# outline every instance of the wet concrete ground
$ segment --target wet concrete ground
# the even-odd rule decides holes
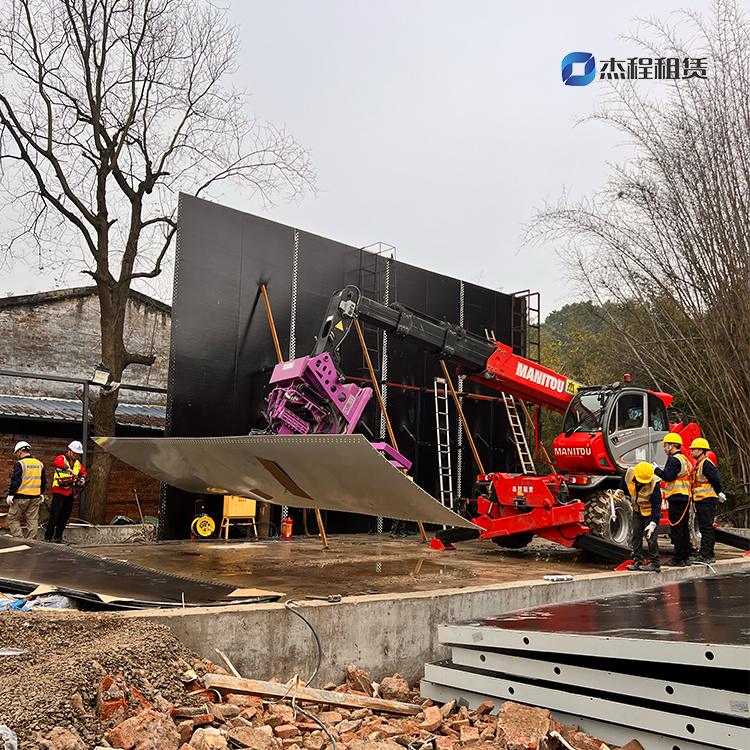
[[[615,564],[593,560],[581,552],[538,539],[523,550],[506,550],[490,542],[469,541],[457,544],[455,550],[438,551],[429,549],[418,536],[392,540],[387,534],[329,536],[329,548],[324,550],[319,539],[295,537],[291,540],[263,539],[258,541],[216,540],[78,547],[96,554],[171,573],[282,593],[284,599],[314,596],[401,593],[478,586],[517,581],[538,581],[548,574],[580,575],[613,570]],[[742,553],[717,544],[716,559],[736,557]],[[664,562],[671,552],[671,547],[666,539],[660,544]]]

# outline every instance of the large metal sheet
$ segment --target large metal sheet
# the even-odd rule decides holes
[[[2,578],[30,584],[50,586],[65,592],[79,592],[86,595],[94,595],[103,602],[123,601],[141,605],[209,604],[224,599],[238,590],[234,585],[196,579],[153,570],[118,560],[110,559],[60,545],[0,536],[1,570]]]
[[[638,740],[645,749],[652,750],[712,750],[716,747],[683,739],[678,741],[661,733],[649,732],[640,727],[627,727],[583,716],[577,713],[568,713],[552,709],[552,717],[562,724],[576,724],[583,731],[615,745],[624,745],[634,739]],[[471,710],[475,710],[491,696],[433,682],[423,678],[420,683],[422,696],[444,704],[455,698],[460,705],[464,705]]]
[[[644,699],[672,704],[679,709],[688,706],[701,710],[747,718],[748,693],[683,683],[676,680],[672,668],[665,668],[659,663],[661,678],[645,677],[641,674],[629,674],[618,671],[579,666],[557,659],[555,654],[545,654],[543,659],[477,649],[454,647],[451,652],[452,661],[455,665],[487,670],[496,674],[544,681],[564,689],[576,691],[581,688],[605,692],[613,690],[626,695],[637,695]]]
[[[483,671],[466,667],[455,668],[450,661],[425,665],[425,681],[486,696],[494,700],[511,700],[577,715],[585,716],[629,727],[639,727],[648,731],[730,750],[747,750],[748,727],[699,717],[682,715],[675,707],[668,707],[664,710],[587,695],[583,695],[567,690],[557,690],[507,677],[498,677]]]
[[[215,438],[96,438],[102,447],[124,461],[161,481],[189,492],[199,493],[234,494],[294,507],[327,509],[468,528],[476,528],[470,522],[454,513],[426,493],[379,454],[362,435],[302,436],[253,436]]]

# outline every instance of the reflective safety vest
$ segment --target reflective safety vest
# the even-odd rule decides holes
[[[681,453],[676,453],[673,457],[678,459],[680,463],[680,471],[674,481],[670,482],[663,482],[664,492],[664,496],[668,501],[670,497],[677,495],[683,495],[689,498],[691,487],[691,475],[692,467],[686,457]]]
[[[41,480],[43,465],[41,461],[29,456],[19,460],[22,470],[22,480],[20,485],[14,494],[35,497],[41,495]]]
[[[649,484],[638,484],[638,491],[636,488],[635,471],[633,466],[626,471],[625,480],[634,510],[637,510],[642,516],[651,516],[652,512],[651,507],[651,496],[658,485],[660,481],[658,477],[654,476]]]
[[[703,466],[706,461],[713,464],[705,455],[694,467],[691,474],[692,494],[693,500],[696,502],[710,498],[714,498],[718,499],[718,495],[714,490],[711,484],[706,478],[703,472]]]
[[[74,460],[72,466],[65,455],[60,455],[55,461],[56,467],[53,480],[53,493],[58,493],[64,495],[68,495],[72,492],[75,481],[82,472],[82,466],[78,460]]]

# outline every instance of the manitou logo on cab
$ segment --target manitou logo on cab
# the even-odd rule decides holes
[[[548,388],[554,392],[562,393],[565,388],[565,380],[558,378],[553,375],[531,367],[519,362],[517,366],[516,375],[520,377]]]
[[[590,455],[592,451],[590,446],[586,447],[557,447],[554,449],[554,453],[559,456],[579,456]]]

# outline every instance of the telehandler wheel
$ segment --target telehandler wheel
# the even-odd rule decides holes
[[[625,499],[614,498],[614,510],[615,516],[612,520],[612,504],[609,495],[603,491],[593,493],[585,498],[584,524],[590,528],[590,532],[595,535],[624,546],[629,546],[632,540],[633,520],[633,510],[630,501]]]
[[[499,546],[510,549],[520,549],[528,545],[532,540],[534,535],[528,531],[507,536],[500,536],[492,537],[492,541]]]

